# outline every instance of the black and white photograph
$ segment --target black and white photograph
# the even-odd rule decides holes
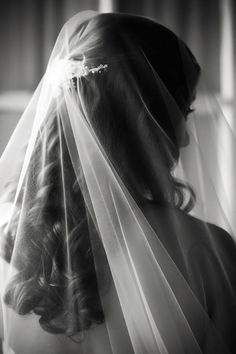
[[[0,354],[236,354],[236,41],[236,2],[232,0],[10,0],[1,2],[0,19],[0,329]]]

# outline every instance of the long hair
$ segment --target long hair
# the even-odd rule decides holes
[[[56,117],[51,117],[44,125],[38,137],[30,163],[25,185],[17,202],[14,218],[11,222],[5,245],[5,258],[10,262],[14,247],[14,232],[17,228],[20,214],[24,215],[21,221],[20,239],[16,246],[20,249],[20,257],[16,256],[12,261],[19,271],[7,286],[3,300],[18,313],[24,315],[33,312],[41,317],[39,322],[43,329],[52,333],[63,333],[68,336],[72,336],[81,331],[87,329],[94,323],[102,323],[103,315],[98,293],[94,260],[92,255],[93,251],[88,234],[88,221],[84,200],[74,172],[64,137],[59,140],[59,124]],[[45,142],[45,134],[47,147],[45,164],[42,169],[43,142]],[[63,177],[62,174],[62,166],[58,161],[63,150]],[[62,196],[63,190],[66,191],[66,204]],[[20,209],[22,204],[24,210]],[[67,300],[68,291],[70,295]],[[70,255],[69,260],[66,254]],[[67,236],[65,231],[67,226]]]
[[[15,242],[15,234],[21,213],[22,236],[20,242],[21,251],[15,261],[15,265],[19,271],[7,286],[4,297],[5,303],[22,315],[33,312],[40,317],[39,322],[43,329],[52,333],[60,333],[70,336],[88,329],[94,324],[102,323],[104,319],[99,293],[92,247],[89,236],[89,218],[82,193],[72,163],[63,131],[60,117],[51,115],[41,127],[30,162],[25,184],[28,195],[24,196],[24,189],[18,199],[14,216],[5,238],[4,257],[10,262]],[[126,75],[118,62],[107,75],[91,75],[80,80],[77,87],[84,102],[84,107],[99,140],[103,142],[103,147],[111,161],[115,162],[115,167],[130,191],[140,203],[145,202],[168,206],[172,205],[187,212],[193,207],[195,194],[186,183],[173,179],[163,146],[157,136],[159,148],[156,152],[156,158],[166,169],[163,177],[162,169],[152,178],[152,166],[147,160],[147,152],[142,149],[142,141],[133,134],[133,126],[142,129],[145,113],[135,99],[135,95]],[[172,138],[173,134],[167,122],[158,122]],[[105,265],[107,259],[99,241],[97,246]],[[28,199],[27,210],[20,210],[23,197]],[[169,188],[163,191],[162,186],[163,178],[167,178]],[[178,157],[178,148],[177,145],[171,161],[177,162]],[[172,81],[170,91],[175,91],[174,82]],[[65,221],[65,196],[67,213]],[[46,156],[42,165],[42,153]],[[147,91],[146,96],[151,95],[151,91]],[[65,232],[66,226],[68,229],[67,238]],[[149,110],[156,109],[154,104]],[[37,268],[30,266],[37,263]],[[11,186],[14,191],[16,183]],[[106,267],[104,266],[104,279]],[[70,295],[67,302],[68,291]],[[167,66],[162,70],[168,70]],[[69,249],[69,261],[67,255]]]

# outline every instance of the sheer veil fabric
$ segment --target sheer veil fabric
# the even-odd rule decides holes
[[[204,88],[201,81],[199,65],[187,46],[167,28],[147,18],[122,14],[103,14],[87,11],[78,13],[64,25],[55,44],[45,73],[17,126],[0,160],[0,204],[2,336],[6,353],[71,353],[134,354],[231,353],[236,352],[236,344],[233,331],[236,325],[235,276],[235,219],[233,214],[232,195],[227,189],[229,178],[235,175],[234,161],[236,150],[234,133],[215,101]],[[196,111],[191,112],[192,103]]]

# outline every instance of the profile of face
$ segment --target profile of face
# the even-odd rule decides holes
[[[178,138],[178,145],[180,148],[184,148],[184,147],[188,146],[189,142],[190,142],[190,138],[188,132],[186,128],[186,126],[185,121],[182,125],[181,130],[180,128],[178,132],[176,132],[176,134]],[[192,105],[195,99],[197,94],[197,89],[193,90],[193,95],[191,100],[190,101],[190,105],[189,109],[185,115],[184,117],[186,122],[189,116],[194,110],[195,109],[191,108]]]

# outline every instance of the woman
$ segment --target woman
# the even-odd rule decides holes
[[[233,330],[236,322],[235,283],[235,242],[227,232],[211,223],[213,214],[222,226],[225,220],[214,185],[214,180],[200,160],[201,134],[188,132],[186,123],[196,91],[200,68],[188,47],[169,30],[150,19],[122,14],[101,14],[85,12],[78,14],[65,24],[54,47],[45,75],[21,120],[1,159],[2,226],[1,239],[2,267],[2,334],[6,353],[76,353],[234,353],[236,348]],[[22,151],[19,167],[7,166],[16,151]],[[204,216],[197,210],[202,200],[204,207]],[[208,139],[213,130],[208,116]],[[180,153],[188,144],[190,155]],[[197,173],[191,179],[192,162]],[[204,196],[205,188],[199,189],[200,185],[208,188],[208,194]],[[192,215],[204,217],[204,222]],[[195,181],[195,189],[188,184]]]

